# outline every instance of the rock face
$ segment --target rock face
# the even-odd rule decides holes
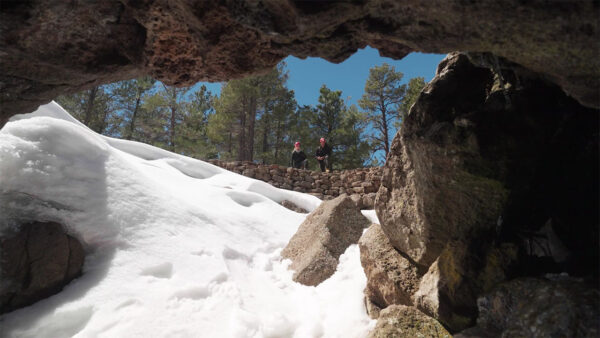
[[[469,115],[485,102],[488,87],[492,85],[493,75],[488,69],[474,67],[465,55],[453,54],[442,61],[435,78],[424,90],[419,102],[413,108],[399,135],[394,138],[391,153],[386,162],[381,186],[377,196],[376,209],[383,229],[394,247],[405,253],[418,264],[427,267],[434,262],[450,239],[457,239],[473,231],[494,229],[508,197],[508,191],[501,182],[469,169],[472,165],[476,169],[485,164],[481,157],[477,136],[473,131],[473,122],[468,119]]]
[[[572,273],[594,278],[598,277],[598,191],[589,187],[598,187],[598,111],[586,108],[566,96],[555,86],[536,77],[520,75],[501,65],[493,69],[476,66],[470,61],[473,56],[453,52],[439,65],[436,76],[424,89],[394,140],[385,166],[375,205],[382,229],[393,247],[419,271],[427,271],[419,280],[418,290],[413,294],[413,305],[443,323],[453,333],[474,324],[477,313],[476,299],[499,283],[514,276],[566,270]],[[563,254],[558,261],[540,264],[540,258],[531,256],[526,249],[544,225],[551,226],[570,258]],[[383,293],[387,288],[383,282],[380,291],[367,290],[370,294]],[[552,261],[554,255],[543,258]]]
[[[199,81],[222,81],[265,70],[272,67],[289,54],[299,57],[317,56],[339,63],[360,48],[370,45],[386,56],[401,58],[412,51],[442,53],[456,50],[489,52],[532,72],[540,74],[561,86],[565,92],[588,106],[599,107],[600,69],[599,46],[595,43],[600,30],[597,18],[598,3],[593,0],[564,2],[524,1],[514,0],[473,4],[462,0],[436,2],[381,0],[346,2],[318,1],[215,1],[163,0],[129,1],[108,0],[92,2],[5,2],[0,13],[0,100],[0,127],[11,115],[30,112],[62,93],[73,92],[100,84],[148,74],[169,85],[189,85]]]
[[[344,253],[347,247],[358,242],[364,228],[370,224],[369,220],[363,216],[349,197],[343,195],[332,200],[324,202],[306,218],[281,254],[283,258],[287,258],[293,260],[290,268],[295,271],[293,280],[300,283],[311,286],[317,285],[331,276],[336,270],[339,256]]]
[[[0,239],[0,270],[2,277],[2,281],[0,285],[0,313],[8,312],[18,308],[26,306],[60,291],[62,287],[81,274],[82,267],[84,260],[84,252],[80,242],[65,233],[61,224],[36,222],[24,225],[16,232]]]
[[[375,327],[369,334],[369,338],[393,338],[416,337],[424,337],[447,338],[452,337],[448,331],[438,322],[434,319],[427,316],[414,308],[401,305],[392,305],[383,310]]]
[[[490,249],[484,254],[479,255],[472,252],[467,248],[454,243],[446,248],[421,279],[417,290],[413,295],[413,300],[416,307],[424,313],[439,320],[454,332],[473,325],[477,314],[476,303],[477,295],[484,293],[509,277],[510,270],[516,264],[517,256],[517,247],[506,243],[499,248],[492,245]]]
[[[479,316],[476,327],[466,330],[455,336],[464,338],[471,337],[597,337],[600,333],[600,292],[596,289],[588,287],[581,282],[568,277],[559,277],[557,281],[540,278],[525,278],[517,279],[501,285],[489,294],[478,299]]]
[[[388,239],[383,232],[379,224],[372,224],[366,232],[361,236],[359,243],[361,263],[367,277],[367,285],[365,291],[365,300],[368,304],[367,309],[371,318],[377,318],[379,315],[379,310],[394,304],[413,305],[412,296],[417,291],[419,284],[419,280],[423,273],[419,271],[417,266],[411,263],[408,259],[404,257],[390,244]]]

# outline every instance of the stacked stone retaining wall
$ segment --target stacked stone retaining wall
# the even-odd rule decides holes
[[[266,182],[276,187],[310,194],[325,200],[332,199],[344,193],[350,195],[361,209],[372,209],[374,204],[375,196],[381,182],[382,167],[378,167],[336,171],[327,173],[298,169],[277,165],[266,165],[240,161],[228,162],[217,160],[208,160],[209,163],[239,174]]]

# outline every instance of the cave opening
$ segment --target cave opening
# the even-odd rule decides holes
[[[166,91],[168,85],[191,86],[198,80],[223,81],[266,72],[287,56],[316,57],[339,63],[366,45],[394,58],[410,57],[410,52],[453,53],[440,63],[438,76],[421,91],[402,123],[402,128],[391,143],[375,204],[383,232],[393,247],[420,270],[411,305],[443,323],[453,333],[475,324],[476,298],[512,278],[562,273],[586,280],[595,291],[597,305],[599,259],[598,164],[600,88],[598,0],[567,2],[515,1],[506,4],[463,1],[425,2],[372,0],[328,2],[280,1],[237,1],[213,2],[112,0],[62,3],[52,2],[27,2],[3,4],[0,13],[0,127],[13,115],[31,112],[59,95],[81,92],[95,100],[112,95],[117,89],[101,91],[103,84],[150,75],[165,84],[165,95],[154,99],[155,106],[187,95],[176,88]],[[250,142],[254,120],[238,115],[245,137],[233,139],[233,128],[222,120],[222,129],[201,131],[202,137],[217,136],[227,150],[238,144],[239,152],[230,152],[233,159],[252,160],[255,149],[274,151],[268,142]],[[168,149],[191,155],[196,145],[178,151],[176,127],[181,116],[173,103],[153,112],[164,117],[166,125],[154,125],[151,119],[137,121],[146,129],[146,141],[156,142]],[[181,134],[189,139],[207,124],[206,104],[210,99],[208,87],[193,98],[197,113]],[[111,125],[84,112],[81,117],[99,131]],[[134,139],[137,127],[132,123],[118,131],[120,137]],[[265,136],[259,131],[291,130],[262,121],[257,136]],[[249,96],[245,100],[248,107],[260,104]],[[281,107],[290,102],[283,99],[270,102]],[[582,332],[555,334],[576,337]],[[256,83],[248,82],[246,88],[257,88]],[[220,98],[222,106],[232,103]],[[315,135],[301,143],[310,144]],[[479,315],[490,315],[479,308]]]

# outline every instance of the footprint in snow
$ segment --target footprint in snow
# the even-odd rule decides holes
[[[256,203],[264,202],[266,199],[259,195],[254,193],[236,191],[232,191],[225,194],[230,197],[233,201],[240,205],[245,207],[249,207]]]
[[[173,274],[173,267],[172,263],[168,262],[165,262],[160,264],[142,269],[142,270],[139,275],[146,276],[151,276],[157,278],[161,278],[165,279],[167,278],[171,278]]]
[[[203,249],[200,250],[191,252],[192,255],[201,256],[213,256],[213,253],[210,251]]]
[[[242,260],[248,262],[251,260],[248,256],[238,251],[228,247],[225,247],[225,248],[222,253],[223,257],[227,260]]]
[[[211,281],[211,283],[221,284],[227,281],[229,278],[228,274],[224,273],[219,273],[218,275],[214,277]]]
[[[115,310],[119,310],[130,307],[134,305],[138,305],[142,303],[139,300],[135,299],[129,299],[119,304],[116,308],[115,306]]]
[[[207,287],[201,286],[203,287],[193,287],[176,291],[171,297],[171,299],[176,299],[178,300],[183,299],[187,299],[198,300],[207,298],[213,294]]]

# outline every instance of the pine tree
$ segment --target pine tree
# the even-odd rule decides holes
[[[143,142],[167,149],[171,151],[175,151],[177,137],[178,125],[182,123],[187,103],[186,96],[191,87],[178,88],[162,84],[154,94],[147,97],[142,106],[144,112],[144,116],[139,122],[139,128],[140,132],[138,138]]]
[[[343,100],[341,91],[332,91],[324,85],[320,89],[319,104],[315,107],[305,106],[298,110],[299,122],[308,121],[308,126],[304,126],[298,129],[306,129],[308,133],[300,133],[300,137],[305,138],[307,134],[309,139],[306,146],[313,145],[312,150],[305,150],[312,158],[319,144],[319,140],[322,136],[332,148],[332,156],[333,169],[347,169],[361,167],[368,158],[369,147],[367,142],[363,141],[365,121],[355,106],[347,107]],[[316,160],[313,160],[312,168],[317,168]]]
[[[281,138],[277,134],[282,132],[286,126],[286,116],[294,112],[295,104],[292,92],[285,88],[285,81],[288,77],[284,70],[284,65],[280,65],[268,73],[230,81],[223,86],[219,97],[215,99],[215,113],[209,120],[208,136],[210,140],[216,145],[221,159],[234,159],[246,161],[253,161],[257,155],[265,162],[270,161],[279,161],[279,152],[281,145]]]
[[[143,109],[143,103],[145,99],[150,93],[150,91],[154,85],[155,80],[149,77],[143,77],[141,78],[118,82],[113,85],[112,90],[116,107],[118,111],[118,115],[120,120],[116,122],[119,136],[127,140],[135,139],[136,129],[139,117],[144,114]]]
[[[416,77],[409,80],[406,92],[404,98],[401,103],[399,109],[399,121],[398,126],[408,115],[409,111],[412,106],[416,101],[421,92],[426,84],[424,77]]]
[[[98,133],[106,133],[109,129],[109,121],[115,109],[113,103],[108,84],[104,86],[96,86],[91,88],[74,94],[62,95],[56,98],[57,102],[77,119],[91,129]]]
[[[365,85],[365,92],[359,102],[360,107],[365,111],[366,117],[376,132],[371,137],[371,143],[374,151],[384,151],[384,155],[386,159],[390,149],[391,138],[395,133],[394,125],[398,114],[398,108],[402,101],[406,90],[406,85],[400,83],[404,74],[395,71],[395,67],[384,63],[383,65],[374,67],[370,69],[368,78]]]
[[[197,90],[190,94],[189,99],[183,107],[183,118],[181,122],[177,127],[176,149],[175,147],[176,152],[184,155],[203,159],[216,158],[216,148],[209,142],[208,133],[208,122],[210,117],[214,112],[212,105],[213,97],[209,90],[203,85]]]

